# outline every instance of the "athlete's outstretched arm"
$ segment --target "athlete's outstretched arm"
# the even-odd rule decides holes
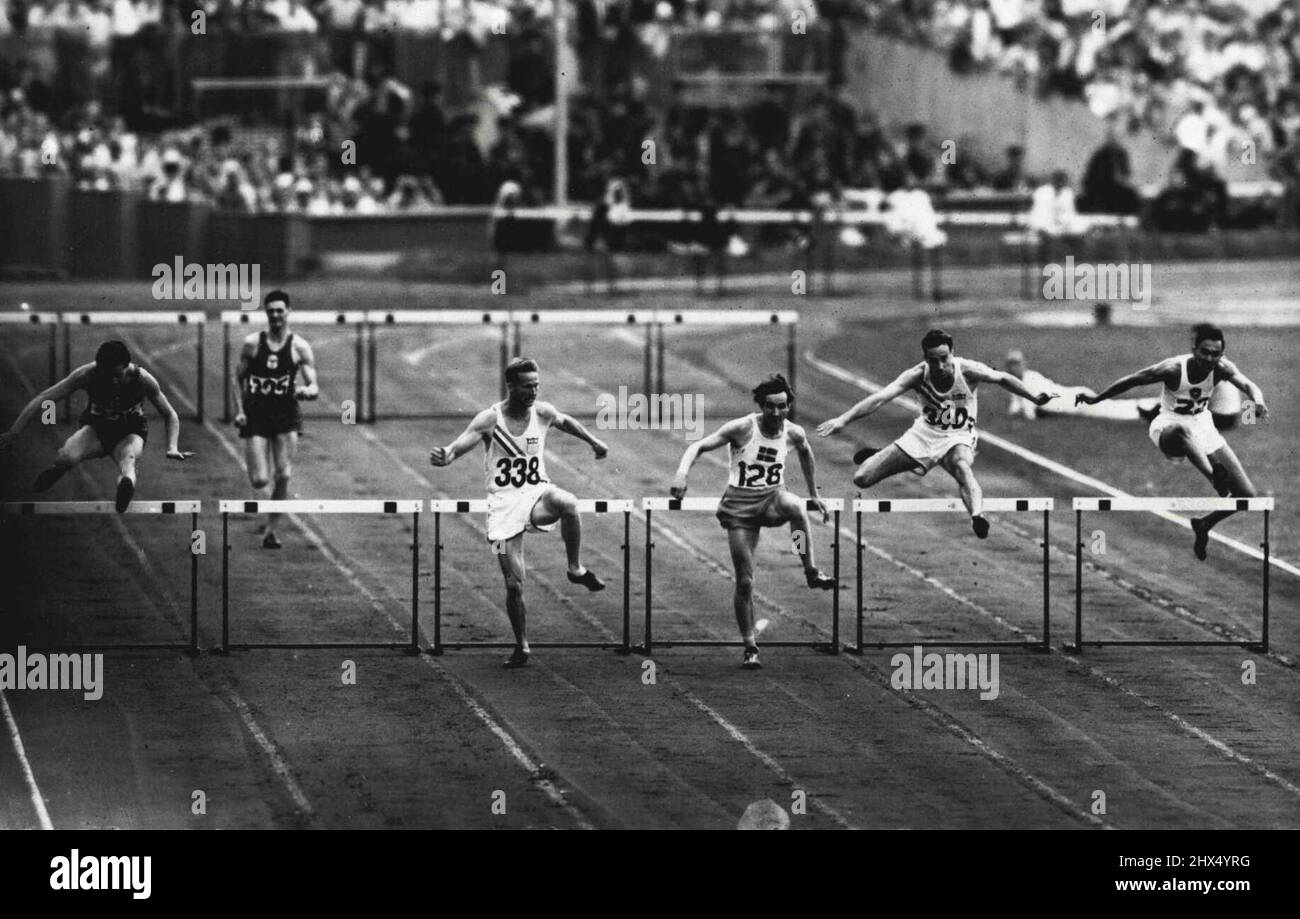
[[[1268,416],[1269,410],[1265,404],[1262,389],[1238,369],[1236,365],[1226,359],[1220,359],[1217,376],[1235,386],[1248,396],[1255,405],[1255,413],[1258,418],[1263,419]]]
[[[916,385],[921,377],[922,369],[919,365],[906,371],[885,387],[860,401],[844,413],[830,420],[822,422],[817,428],[818,435],[824,437],[835,434],[851,423],[859,418],[867,416]]]
[[[538,403],[539,414],[553,427],[583,441],[592,447],[597,460],[604,459],[608,452],[608,447],[603,441],[591,435],[583,425],[571,416],[561,412],[549,403]]]
[[[1120,378],[1092,397],[1084,393],[1076,394],[1075,404],[1096,404],[1123,393],[1138,386],[1149,385],[1165,381],[1171,369],[1176,366],[1176,360],[1169,359],[1147,367],[1137,372]]]
[[[750,423],[748,418],[739,418],[728,422],[711,435],[689,444],[684,452],[669,492],[674,499],[680,499],[686,494],[688,473],[701,453],[714,450],[737,441],[740,434]]]
[[[1047,392],[1036,394],[1029,390],[1020,379],[1009,373],[999,371],[980,362],[968,360],[963,363],[963,370],[969,380],[993,383],[1040,406],[1056,397],[1057,393]]]
[[[449,465],[456,459],[480,444],[485,437],[489,436],[496,422],[495,412],[491,409],[482,410],[470,423],[465,431],[446,447],[435,447],[430,451],[430,464],[441,467]]]
[[[66,377],[33,397],[22,410],[6,432],[0,433],[0,451],[9,449],[13,442],[47,400],[55,402],[70,395],[80,387],[88,374],[93,372],[94,364],[86,364],[76,369]]]
[[[140,368],[139,372],[142,384],[149,399],[159,413],[165,418],[167,444],[166,457],[182,461],[192,456],[193,452],[183,452],[179,449],[178,442],[180,427],[179,417],[163,392],[157,380],[146,369]]]
[[[299,366],[302,372],[305,385],[297,387],[294,395],[301,400],[315,400],[319,395],[319,389],[316,369],[314,363],[314,353],[309,343],[305,340],[295,335],[294,341],[300,348],[298,359]]]
[[[821,498],[816,483],[816,471],[814,454],[805,432],[801,426],[788,424],[789,436],[795,447],[807,486],[809,497],[816,505],[822,516],[822,522],[826,523],[829,519],[829,512]]]

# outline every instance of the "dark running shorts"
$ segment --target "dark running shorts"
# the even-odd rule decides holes
[[[778,497],[784,490],[781,485],[766,489],[740,489],[729,485],[720,502],[716,515],[724,529],[756,529],[783,525],[787,521],[780,515],[775,506]]]
[[[301,412],[295,404],[294,410],[288,413],[269,415],[246,413],[246,424],[239,429],[239,436],[244,440],[255,436],[269,439],[276,435],[294,432],[301,433],[303,428]]]
[[[84,411],[79,422],[81,426],[90,426],[100,441],[104,453],[109,456],[124,438],[132,434],[138,434],[147,444],[148,434],[148,419],[142,414],[133,414],[114,420],[92,415],[89,411]]]

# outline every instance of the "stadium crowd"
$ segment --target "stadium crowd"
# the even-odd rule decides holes
[[[548,201],[554,169],[551,129],[555,88],[545,22],[554,12],[551,0],[241,0],[0,0],[0,41],[23,41],[21,61],[0,66],[0,174],[27,176],[63,171],[81,188],[139,190],[156,199],[205,201],[244,212],[362,213],[490,202],[508,182],[522,204]],[[994,67],[1034,80],[1041,91],[1079,95],[1114,127],[1082,177],[1079,209],[1134,213],[1140,202],[1129,181],[1124,133],[1163,124],[1178,143],[1176,213],[1198,208],[1208,224],[1223,220],[1223,163],[1250,145],[1272,175],[1294,189],[1300,182],[1300,30],[1294,6],[1273,0],[873,0],[580,0],[571,6],[580,60],[598,45],[610,57],[629,40],[655,50],[673,23],[710,28],[737,21],[769,25],[792,18],[856,18],[884,31],[944,48],[955,68]],[[617,81],[573,99],[569,149],[570,196],[597,202],[617,180],[637,206],[731,205],[791,209],[852,189],[897,190],[910,182],[933,191],[982,187],[1028,193],[1045,178],[1024,175],[1022,150],[1011,146],[1001,168],[965,157],[946,165],[920,124],[893,132],[834,88],[810,96],[776,83],[746,103],[729,109],[692,102],[679,84],[667,106],[650,106],[642,78],[622,73]],[[483,42],[499,31],[510,46],[505,85],[489,87],[470,111],[448,110],[439,84],[404,85],[372,59],[359,77],[329,70],[323,103],[288,131],[246,136],[234,125],[134,118],[146,105],[107,111],[100,90],[129,62],[116,56],[114,40],[153,30],[185,29],[200,10],[210,29],[372,33],[394,30],[439,33],[444,41]],[[86,53],[87,87],[67,106],[52,89],[61,58],[43,53],[58,33],[76,34]]]

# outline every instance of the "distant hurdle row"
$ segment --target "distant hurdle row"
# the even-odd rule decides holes
[[[554,310],[410,310],[294,311],[290,320],[292,326],[328,326],[354,329],[354,387],[357,421],[371,424],[378,420],[378,330],[399,327],[436,326],[470,326],[491,327],[499,330],[499,374],[501,399],[507,395],[504,374],[508,361],[523,354],[523,328],[568,325],[626,326],[644,329],[643,393],[666,393],[665,350],[665,328],[684,326],[779,326],[787,329],[786,374],[793,387],[796,373],[798,311],[702,310],[628,310],[562,309]],[[226,311],[219,314],[223,329],[223,422],[232,419],[230,385],[235,359],[231,328],[263,325],[262,315],[255,311]],[[385,412],[384,418],[417,417]]]
[[[221,618],[221,651],[268,648],[383,648],[435,654],[470,647],[506,648],[514,645],[506,642],[443,642],[443,592],[444,588],[442,522],[443,514],[482,514],[488,509],[485,500],[438,499],[282,500],[218,500],[222,537]],[[1085,646],[1124,645],[1163,646],[1236,646],[1269,650],[1270,514],[1275,508],[1275,498],[1123,497],[1075,499],[1075,635],[1065,650],[1081,652]],[[1088,512],[1169,512],[1174,511],[1263,512],[1262,632],[1258,639],[1085,641],[1083,631],[1083,513]],[[229,517],[268,513],[301,514],[371,514],[409,516],[412,527],[410,574],[411,581],[410,632],[402,642],[232,642]],[[736,641],[654,638],[654,515],[664,512],[716,512],[720,498],[646,498],[639,499],[583,499],[578,502],[581,514],[622,514],[622,641],[536,642],[535,647],[612,649],[651,655],[657,647],[738,645]],[[966,513],[959,499],[854,499],[849,506],[856,519],[856,632],[854,645],[840,647],[840,590],[831,590],[830,641],[765,641],[771,647],[811,647],[834,654],[842,650],[861,655],[868,648],[908,647],[926,643],[955,647],[1022,647],[1050,651],[1050,517],[1055,501],[1039,498],[984,498],[984,510],[989,513],[1039,513],[1042,520],[1042,634],[1040,640],[990,641],[914,638],[904,641],[864,641],[864,584],[868,573],[864,563],[863,521],[879,514]],[[191,528],[184,541],[190,572],[188,640],[184,642],[93,646],[124,650],[179,649],[198,654],[198,581],[200,552],[195,549],[201,501],[133,501],[128,515],[190,515]],[[430,646],[421,648],[419,620],[420,576],[420,515],[427,510],[434,515],[433,634]],[[645,516],[644,643],[631,645],[631,516],[639,505]],[[0,518],[60,515],[116,515],[113,502],[13,502],[0,504]],[[841,518],[847,503],[841,499],[825,499],[826,508],[833,517],[832,576],[839,583],[841,570]],[[812,512],[817,506],[807,499],[805,507]]]
[[[665,365],[666,330],[676,327],[782,327],[786,329],[785,358],[787,380],[796,385],[798,310],[598,310],[594,309],[522,310],[359,310],[325,311],[303,309],[292,312],[290,326],[327,327],[350,330],[353,336],[352,396],[358,423],[372,423],[382,418],[428,417],[379,411],[378,365],[382,356],[377,337],[379,329],[426,326],[487,326],[499,330],[499,385],[502,399],[506,394],[504,372],[509,360],[523,353],[525,327],[584,325],[637,327],[644,330],[643,393],[665,393],[669,387]],[[49,329],[46,346],[49,386],[73,370],[73,328],[79,326],[182,326],[195,329],[194,421],[205,421],[205,328],[211,317],[201,311],[168,311],[0,312],[0,326],[37,326]],[[231,386],[238,355],[232,329],[263,329],[265,321],[260,310],[229,310],[215,315],[222,327],[222,421],[229,423],[234,417]],[[71,417],[71,397],[63,401],[63,416]]]

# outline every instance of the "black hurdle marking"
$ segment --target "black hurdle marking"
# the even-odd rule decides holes
[[[537,323],[540,321],[540,317],[538,313],[535,312],[530,315],[530,321],[533,323]]]
[[[485,324],[491,324],[492,319],[490,313],[486,312],[482,314],[482,322]]]
[[[242,324],[248,324],[250,321],[250,315],[247,313],[241,313],[238,321]]]
[[[80,316],[80,324],[89,324],[91,320],[89,314],[83,313]]]
[[[606,501],[598,500],[594,503],[595,513],[606,513],[608,508],[608,504]]]
[[[626,318],[626,322],[629,324],[636,324],[636,318],[635,314],[629,313]]]
[[[470,506],[468,501],[458,501],[456,505],[456,511],[459,513],[464,513],[469,512]]]
[[[188,314],[181,313],[177,315],[178,322],[181,324],[186,324],[189,320]]]
[[[33,515],[36,511],[35,503],[27,502],[20,505],[20,514],[25,515]]]
[[[682,506],[681,500],[677,499],[670,499],[668,507],[669,510],[681,510]]]
[[[779,315],[776,313],[772,313],[770,316],[770,324],[779,324]]]
[[[176,510],[175,502],[167,501],[161,503],[161,513],[166,514],[174,514]]]
[[[390,325],[395,324],[395,316],[391,313],[387,313],[384,320],[385,324]]]
[[[1099,500],[1098,511],[1107,511],[1111,510],[1111,502],[1108,498]]]
[[[1017,499],[1016,502],[1015,509],[1018,511],[1029,511],[1029,504],[1028,500],[1023,500]]]
[[[397,503],[394,501],[385,501],[383,504],[383,513],[387,514],[396,513],[397,511]]]
[[[879,502],[878,511],[883,513],[892,511],[892,502],[888,500],[883,500]]]
[[[346,324],[346,316],[342,313],[337,313],[335,320],[336,324]]]
[[[674,322],[679,324],[684,321],[683,315],[681,313],[677,313],[674,318]]]
[[[258,513],[258,501],[246,501],[244,504],[244,513],[248,513],[253,514]]]
[[[29,322],[34,324],[38,324],[42,321],[39,315],[34,314],[29,317]]]
[[[1239,511],[1244,511],[1248,510],[1249,506],[1249,499],[1238,499],[1236,502],[1236,509]]]

